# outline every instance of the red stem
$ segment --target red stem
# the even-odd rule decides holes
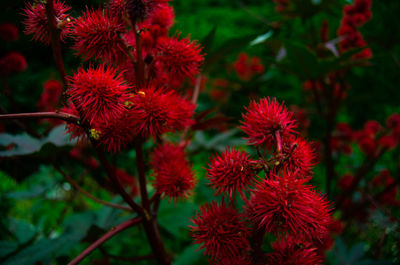
[[[277,149],[278,155],[280,155],[282,150],[282,143],[280,134],[278,130],[276,131],[275,132],[275,136],[277,144]]]
[[[62,56],[62,50],[60,40],[60,31],[57,27],[57,23],[56,21],[53,0],[47,0],[46,9],[46,15],[49,23],[48,25],[51,37],[51,42],[54,60],[58,71],[64,85],[64,96],[68,86],[68,82],[66,77],[66,73],[64,65],[63,57]]]
[[[71,114],[59,112],[38,112],[34,113],[26,113],[10,114],[6,114],[0,115],[0,120],[15,119],[40,119],[51,118],[63,120],[70,123],[75,123],[73,124],[79,125],[80,118],[77,116]]]
[[[92,140],[92,143],[98,155],[99,159],[101,163],[105,169],[107,174],[111,181],[114,185],[118,192],[122,197],[127,204],[135,211],[142,216],[146,214],[145,213],[142,207],[141,207],[133,201],[131,197],[125,190],[117,177],[116,177],[114,168],[109,164],[106,157],[105,156],[103,151],[98,147],[97,148],[97,143]]]
[[[117,234],[128,228],[133,226],[142,222],[142,218],[140,217],[136,217],[136,218],[126,221],[120,224],[116,227],[112,229],[96,241],[82,252],[67,265],[75,265],[79,263],[97,248],[103,244],[105,242]]]
[[[142,205],[143,207],[147,212],[148,215],[149,213],[150,205],[146,186],[145,165],[143,153],[142,144],[141,139],[139,139],[135,142],[136,156],[136,162],[138,171],[140,188],[140,193],[142,201]]]
[[[140,36],[140,32],[138,32],[137,23],[135,23],[134,26],[135,37],[136,45],[137,65],[136,63],[136,81],[139,88],[142,88],[144,83],[144,64],[142,56],[142,50]]]

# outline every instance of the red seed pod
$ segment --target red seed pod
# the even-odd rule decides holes
[[[228,148],[219,156],[214,156],[211,160],[207,172],[207,176],[210,181],[210,186],[214,189],[216,194],[226,194],[232,197],[237,190],[241,195],[245,191],[246,187],[254,183],[255,179],[255,172],[252,166],[252,161],[246,152]]]
[[[249,247],[249,243],[247,239],[249,232],[242,219],[241,215],[232,206],[228,206],[223,202],[219,205],[215,202],[210,202],[212,203],[200,206],[200,212],[196,213],[196,217],[190,221],[194,224],[190,226],[191,231],[190,233],[196,244],[202,244],[201,248],[205,248],[205,255],[210,256],[212,262],[225,265],[232,264],[242,264],[244,265],[250,263],[246,260],[245,253]]]
[[[154,186],[158,193],[175,201],[181,198],[187,199],[192,192],[196,184],[196,181],[191,167],[185,156],[184,150],[183,148],[169,143],[158,146],[153,152],[151,166],[154,171],[155,179]]]

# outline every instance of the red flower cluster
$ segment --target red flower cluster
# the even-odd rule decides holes
[[[222,194],[227,193],[231,198],[235,192],[238,191],[242,194],[247,186],[253,184],[255,180],[255,171],[252,165],[252,161],[249,156],[246,152],[236,150],[228,148],[222,155],[221,157],[216,156],[212,159],[208,170],[207,168],[208,178],[211,183],[211,187],[216,190],[216,194]]]
[[[213,263],[224,265],[236,264],[244,265],[249,263],[246,260],[246,252],[250,246],[247,238],[249,234],[249,231],[237,210],[232,207],[227,205],[223,202],[219,205],[215,202],[213,202],[200,207],[200,212],[196,214],[196,218],[192,220],[194,225],[190,226],[191,230],[191,234],[194,239],[196,244],[204,244],[200,247],[205,249],[205,254],[210,256]]]
[[[22,53],[18,52],[9,52],[2,58],[0,58],[0,76],[5,76],[9,75],[13,73],[16,73],[24,71],[27,67],[27,63],[25,57]]]
[[[55,110],[63,91],[63,86],[61,82],[57,80],[50,79],[45,82],[43,86],[44,90],[43,91],[40,99],[38,103],[37,104],[37,108],[41,111],[53,111]]]
[[[150,136],[155,137],[167,132],[181,130],[187,126],[190,126],[193,122],[192,117],[194,113],[195,105],[180,96],[175,92],[171,90],[168,91],[154,86],[151,86],[138,92],[135,96],[130,99],[129,106],[132,108],[129,110],[131,126],[136,134],[140,135],[145,139]]]
[[[320,238],[327,233],[327,228],[331,221],[330,205],[324,197],[314,191],[311,186],[303,185],[306,179],[302,180],[297,179],[294,175],[284,173],[281,177],[273,175],[259,183],[255,189],[247,208],[248,218],[257,224],[260,229],[264,229],[268,232],[280,236],[285,234],[305,240],[311,241],[315,238]]]
[[[245,53],[240,53],[237,60],[235,61],[233,65],[236,72],[238,76],[241,80],[248,81],[254,77],[254,75],[264,73],[264,67],[259,57],[250,57]]]
[[[332,143],[333,150],[347,154],[351,154],[352,150],[350,144],[355,142],[364,154],[373,157],[376,155],[379,150],[384,149],[389,150],[395,148],[400,141],[400,115],[396,113],[387,118],[386,127],[384,127],[376,121],[366,121],[363,130],[353,131],[347,123],[338,123],[336,130],[332,139]]]
[[[354,5],[346,5],[343,10],[344,16],[341,22],[341,24],[338,30],[338,35],[343,37],[343,40],[339,43],[339,47],[342,52],[346,51],[353,48],[357,48],[366,46],[366,43],[358,29],[360,27],[372,18],[372,14],[370,10],[372,5],[372,0],[355,0]],[[354,56],[356,58],[363,58],[368,59],[372,57],[372,53],[371,49],[367,48],[362,51]]]
[[[46,13],[45,4],[39,3],[32,5],[31,3],[27,3],[26,7],[23,14],[26,18],[23,22],[25,26],[25,34],[33,34],[33,40],[42,42],[43,43],[49,45],[51,41],[50,30],[49,31],[48,21]],[[72,23],[70,22],[69,15],[65,13],[72,9],[64,3],[59,1],[60,0],[55,0],[53,3],[57,28],[61,29],[60,38],[63,41],[71,32]]]
[[[268,98],[263,98],[259,103],[252,101],[247,109],[247,113],[243,115],[244,120],[241,128],[248,136],[249,145],[261,146],[267,148],[274,148],[280,140],[276,138],[278,134],[282,137],[289,137],[294,131],[293,129],[297,126],[292,113],[289,112],[285,106],[279,104],[275,98],[272,99]]]
[[[267,255],[269,264],[284,265],[316,265],[323,264],[323,261],[316,251],[315,247],[314,247],[309,243],[305,243],[298,239],[293,237],[289,236],[272,244],[273,251],[275,252]]]
[[[10,23],[0,23],[0,39],[1,39],[5,41],[15,41],[17,40],[19,36],[19,32],[17,27],[14,25]]]
[[[185,156],[183,148],[169,143],[158,146],[153,152],[151,165],[155,175],[155,179],[154,186],[158,193],[175,201],[181,198],[187,198],[195,187],[196,183],[191,167]]]
[[[107,122],[118,118],[125,109],[125,102],[127,102],[129,98],[128,92],[130,88],[115,70],[104,65],[100,65],[96,67],[91,66],[87,71],[80,67],[74,76],[70,77],[71,86],[68,91],[71,100],[79,111],[82,112],[83,118],[92,125],[95,125],[101,122]]]
[[[218,264],[277,264],[292,264],[287,262],[296,262],[293,264],[322,264],[322,258],[316,251],[316,242],[329,237],[329,227],[333,221],[331,214],[331,205],[321,193],[315,191],[312,186],[306,184],[312,177],[311,169],[316,162],[316,155],[311,145],[294,131],[296,124],[292,113],[288,112],[284,105],[268,98],[251,103],[247,113],[243,115],[244,121],[241,127],[248,135],[249,144],[265,148],[263,155],[258,151],[259,159],[253,160],[248,153],[229,148],[219,156],[213,157],[207,170],[207,176],[210,181],[210,185],[217,195],[222,195],[230,201],[230,217],[226,214],[227,208],[224,203],[220,207],[214,202],[204,207],[192,222],[191,233],[196,243],[202,244],[212,261]],[[276,243],[275,252],[270,254],[262,253],[259,242],[264,237],[266,232],[278,237],[280,243]],[[235,202],[235,192],[239,192],[244,203],[243,212],[239,215]],[[240,233],[241,238],[231,238],[232,231],[245,231],[246,228],[254,233]],[[256,178],[263,169],[266,178],[256,180]],[[238,222],[239,216],[244,219],[245,223]],[[227,254],[227,245],[233,250]],[[220,215],[225,219],[220,223]],[[303,247],[297,248],[300,241]],[[241,251],[235,250],[238,245]],[[221,260],[221,255],[227,258]]]
[[[119,20],[117,16],[114,16],[109,12],[101,10],[86,10],[83,15],[83,16],[76,20],[73,33],[73,37],[75,41],[74,49],[77,50],[77,54],[82,56],[86,61],[91,58],[102,59],[110,63],[115,63],[122,62],[127,56],[125,44],[122,36],[126,31],[125,25]]]

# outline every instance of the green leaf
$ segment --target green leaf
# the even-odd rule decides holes
[[[15,242],[5,241],[0,241],[0,257],[4,257],[17,250],[18,246],[19,245]]]
[[[195,211],[195,204],[188,202],[177,202],[179,203],[168,202],[165,200],[163,200],[160,205],[159,214],[158,213],[160,226],[172,234],[178,237],[184,237],[187,235],[188,227],[187,227],[190,223],[189,218],[193,216]],[[179,216],[179,218],[176,217]]]
[[[217,25],[214,25],[210,32],[205,36],[201,42],[203,48],[202,52],[207,55],[207,54],[211,49],[212,45],[213,45],[217,29]]]
[[[23,220],[21,220],[10,218],[10,225],[9,230],[15,235],[17,239],[20,244],[23,244],[27,242],[33,238],[36,234],[36,230],[34,226],[30,224]]]
[[[39,152],[43,146],[50,144],[54,145],[58,147],[69,145],[73,145],[75,143],[69,140],[69,136],[65,132],[65,125],[60,125],[52,130],[47,137],[41,139],[37,139],[25,133],[17,135],[4,134],[0,134],[0,146],[6,147],[12,145],[13,147],[11,150],[0,151],[0,157],[4,157],[20,155],[28,155]]]
[[[198,245],[193,244],[184,249],[184,250],[175,261],[173,264],[174,265],[189,265],[193,264],[199,260],[203,255],[204,249],[198,249],[199,247],[199,245]]]

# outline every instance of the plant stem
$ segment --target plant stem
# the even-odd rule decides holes
[[[51,118],[63,120],[70,123],[75,123],[73,124],[79,125],[80,118],[77,116],[71,114],[60,112],[37,112],[33,113],[28,113],[8,114],[4,114],[0,115],[0,120],[15,119],[42,119]]]
[[[54,168],[70,183],[73,187],[85,196],[94,201],[101,204],[114,208],[130,211],[133,210],[129,207],[128,207],[121,205],[116,204],[105,201],[102,200],[94,196],[85,190],[60,168],[55,164],[53,164]]]
[[[149,220],[145,220],[144,219],[143,224],[147,237],[152,249],[156,259],[159,265],[171,265],[171,263],[170,259],[165,250],[164,245],[161,238],[158,227],[157,220],[154,216]]]
[[[63,94],[65,98],[65,93],[68,87],[68,82],[66,77],[66,73],[63,60],[62,54],[62,50],[60,40],[60,31],[57,27],[57,23],[56,21],[53,0],[47,0],[46,7],[46,14],[49,24],[48,24],[51,37],[51,42],[54,60],[58,71],[64,85],[64,87]]]
[[[136,218],[129,220],[118,225],[117,227],[113,228],[87,248],[80,254],[69,263],[67,264],[70,265],[75,265],[79,263],[92,252],[101,245],[112,237],[126,229],[142,222],[142,218],[140,217],[136,217]]]
[[[142,205],[145,210],[149,213],[150,205],[146,186],[145,165],[143,153],[142,143],[141,139],[139,139],[135,142],[136,158],[136,162],[138,171],[140,188],[140,193],[142,201]]]
[[[136,65],[136,81],[139,88],[142,88],[144,83],[144,64],[142,56],[142,49],[141,45],[140,32],[138,32],[137,22],[134,25],[134,30],[135,34],[137,62]]]
[[[141,207],[133,201],[131,197],[125,190],[121,184],[118,178],[116,177],[114,168],[109,164],[106,157],[105,156],[104,152],[98,147],[97,148],[97,143],[95,143],[92,139],[92,143],[98,155],[99,159],[101,163],[105,169],[108,176],[118,192],[122,197],[127,204],[135,211],[142,216],[144,215],[144,212],[142,207]]]

